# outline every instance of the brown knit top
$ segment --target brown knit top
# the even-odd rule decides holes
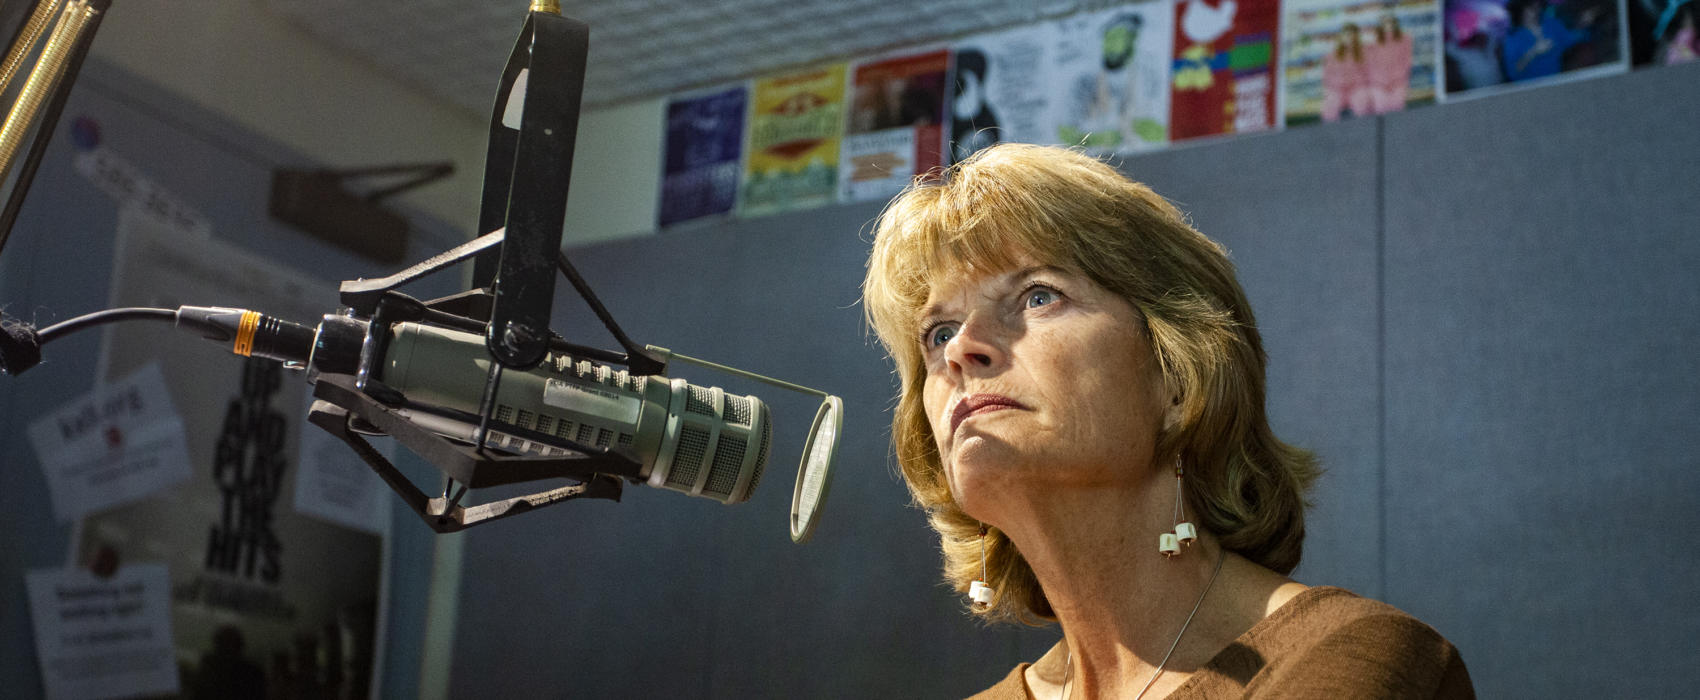
[[[1179,699],[1230,698],[1475,698],[1469,675],[1457,650],[1434,629],[1392,606],[1333,587],[1315,587],[1303,591],[1233,641],[1168,697]],[[972,700],[1030,700],[1024,674],[1030,663],[1021,663],[996,685],[974,696]]]

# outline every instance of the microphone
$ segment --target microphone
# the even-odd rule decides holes
[[[516,453],[555,457],[569,452],[566,441],[599,447],[619,446],[629,449],[642,465],[648,485],[733,504],[747,500],[763,474],[771,442],[770,408],[755,396],[742,396],[661,376],[638,376],[565,353],[551,352],[538,367],[527,371],[504,371],[496,393],[494,418],[483,444]],[[395,324],[375,378],[409,398],[410,405],[397,412],[420,426],[450,438],[473,442],[480,402],[492,360],[481,335],[411,322]]]
[[[643,467],[640,476],[648,485],[732,504],[747,500],[759,482],[771,448],[770,408],[755,396],[741,396],[667,377],[637,375],[564,352],[551,351],[540,365],[528,371],[504,370],[496,392],[492,419],[484,438],[483,446],[519,455],[560,456],[575,452],[572,443],[625,449]],[[380,356],[367,363],[360,360],[370,322],[346,316],[327,315],[317,329],[243,309],[181,306],[174,314],[175,326],[230,344],[236,354],[265,357],[310,370],[310,382],[322,371],[349,374],[359,371],[405,398],[394,413],[434,433],[467,443],[476,441],[481,402],[492,359],[480,334],[411,322],[391,325]]]

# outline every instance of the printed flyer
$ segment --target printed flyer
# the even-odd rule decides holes
[[[1546,0],[1444,0],[1445,97],[1491,95],[1528,84],[1551,83],[1624,71],[1628,66],[1626,46],[1622,39],[1624,6],[1621,0],[1572,0],[1550,3]]]
[[[707,93],[672,97],[667,104],[663,172],[657,222],[663,227],[682,222],[731,212],[735,206],[740,173],[748,89],[739,85]]]
[[[1284,115],[1287,126],[1382,114],[1435,101],[1437,84],[1436,67],[1438,48],[1439,8],[1437,0],[1401,0],[1395,4],[1380,0],[1288,0],[1285,6],[1282,43],[1284,56]]]
[[[1147,2],[1105,11],[1079,13],[1057,22],[1051,60],[1062,94],[1056,101],[1054,143],[1080,146],[1097,155],[1157,149],[1168,143],[1169,101],[1168,79],[1172,53],[1173,15],[1166,4]]]
[[[1628,7],[1632,62],[1638,66],[1645,65],[1668,66],[1700,60],[1700,5],[1700,0],[1629,0]]]
[[[1046,23],[972,37],[957,44],[952,49],[953,85],[950,151],[951,162],[959,162],[981,148],[1003,141],[1043,144],[1055,143],[1055,130],[1050,112],[1055,76],[1050,73],[1049,51],[1053,43],[1055,25]]]
[[[915,175],[927,172],[942,165],[944,102],[944,88],[949,65],[949,51],[940,50],[873,60],[857,65],[853,71],[849,116],[844,143],[844,156],[839,175],[842,201],[851,202],[890,198],[911,182]]]
[[[1175,141],[1208,136],[1265,130],[1274,126],[1276,91],[1276,49],[1279,27],[1279,0],[1179,0],[1176,4],[1174,59],[1172,74],[1170,137]]]
[[[836,197],[840,148],[844,126],[845,64],[841,63],[757,80],[755,86],[747,142],[747,164],[740,196],[739,215],[754,216],[813,207],[833,202]]]

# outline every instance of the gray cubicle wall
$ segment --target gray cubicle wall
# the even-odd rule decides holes
[[[1368,120],[1206,144],[1130,159],[1121,167],[1191,211],[1198,226],[1230,247],[1268,343],[1271,417],[1284,437],[1318,451],[1330,469],[1316,491],[1302,582],[1346,586],[1416,612],[1460,646],[1483,697],[1674,697],[1700,684],[1700,550],[1688,535],[1700,521],[1700,178],[1700,136],[1691,113],[1700,96],[1700,65],[1539,89]],[[862,329],[856,300],[875,206],[862,204],[718,225],[572,251],[576,261],[637,339],[843,393],[848,414],[838,476],[816,541],[798,548],[786,541],[784,522],[805,405],[735,381],[726,385],[784,402],[776,438],[785,442],[752,502],[731,508],[670,493],[631,488],[624,503],[573,503],[469,532],[451,690],[456,697],[957,697],[988,685],[1048,645],[1055,632],[981,628],[966,619],[957,596],[937,585],[935,544],[893,473],[887,453],[890,368]],[[595,338],[583,314],[561,314],[570,326]]]
[[[0,304],[10,314],[46,325],[107,306],[119,214],[113,200],[73,168],[72,120],[87,116],[99,124],[102,143],[139,167],[159,185],[199,210],[212,224],[214,236],[290,268],[308,271],[326,281],[390,273],[394,268],[373,263],[270,219],[266,212],[273,167],[321,167],[94,57],[85,66],[15,229],[0,256]],[[0,621],[0,696],[26,698],[42,695],[23,579],[27,569],[65,565],[71,528],[54,520],[44,476],[25,438],[25,426],[42,413],[77,398],[94,386],[99,332],[73,335],[46,348],[44,364],[18,377],[0,377]],[[397,507],[390,542],[390,603],[381,683],[391,697],[417,696],[434,541],[415,516]],[[419,259],[454,244],[463,234],[416,215],[408,255]],[[173,394],[182,397],[198,391],[225,395],[228,386],[173,386]],[[459,279],[441,279],[422,285],[426,292],[446,293],[459,287]],[[432,474],[425,464],[404,457],[397,462],[418,478]],[[427,160],[435,156],[424,143],[419,154],[397,154],[397,161]],[[335,297],[322,300],[328,313],[336,307]],[[186,301],[216,306],[218,298]],[[182,343],[205,342],[185,334]]]

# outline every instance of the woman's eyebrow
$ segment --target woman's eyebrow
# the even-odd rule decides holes
[[[1044,265],[1033,265],[1025,267],[1006,276],[1005,279],[1006,284],[1014,283],[1034,275],[1041,272],[1046,272],[1056,274],[1067,274],[1067,271],[1060,267],[1053,265]]]
[[[1056,265],[1037,264],[1024,267],[1006,274],[999,277],[997,282],[1001,289],[1013,286],[1030,277],[1042,272],[1063,275],[1069,274],[1067,270]],[[940,315],[945,307],[945,303],[941,301],[936,301],[923,307],[916,316],[917,320],[923,324],[930,318]]]

